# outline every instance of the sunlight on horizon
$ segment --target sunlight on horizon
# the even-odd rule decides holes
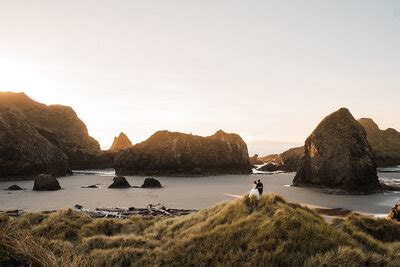
[[[400,18],[395,11],[400,9],[400,4],[396,2],[353,1],[337,3],[321,3],[317,1],[307,3],[261,2],[256,1],[227,3],[204,2],[164,3],[139,2],[90,2],[44,1],[39,5],[18,5],[16,1],[4,3],[0,12],[0,33],[5,42],[0,42],[0,91],[24,92],[39,103],[70,105],[87,126],[90,134],[99,141],[104,149],[110,146],[114,137],[123,130],[135,144],[146,139],[158,130],[164,129],[209,136],[220,129],[240,134],[248,143],[250,150],[260,154],[272,147],[271,142],[301,143],[326,115],[342,107],[348,107],[355,118],[372,117],[383,130],[390,127],[400,129],[399,113],[400,85],[397,72],[400,67]]]

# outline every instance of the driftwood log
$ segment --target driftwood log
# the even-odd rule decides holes
[[[159,203],[155,205],[150,204],[145,208],[136,208],[132,207],[126,208],[97,208],[94,210],[87,209],[80,205],[75,205],[75,210],[86,213],[94,218],[125,218],[131,216],[161,217],[173,217],[186,215],[197,211],[198,210],[178,209],[170,209]]]

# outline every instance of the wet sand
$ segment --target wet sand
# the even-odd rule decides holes
[[[259,179],[264,183],[265,192],[273,192],[282,196],[289,201],[302,203],[309,205],[331,208],[341,208],[371,214],[386,214],[393,205],[400,200],[400,192],[389,192],[381,194],[365,195],[329,195],[314,189],[290,187],[294,173],[279,173],[271,175],[260,174],[256,175],[227,175],[203,177],[161,177],[157,178],[165,188],[159,189],[143,189],[139,188],[123,189],[110,189],[106,188],[112,183],[113,176],[89,175],[80,174],[68,177],[58,178],[63,190],[51,192],[38,192],[32,191],[33,181],[10,181],[0,182],[0,210],[21,209],[25,211],[31,211],[52,210],[73,207],[76,203],[91,209],[99,207],[146,207],[149,203],[154,204],[161,203],[171,208],[194,209],[201,209],[210,207],[220,202],[234,199],[249,192],[254,180]],[[141,186],[145,177],[127,176],[127,179],[132,186]],[[20,191],[9,191],[3,190],[12,184],[16,184],[28,190]],[[100,189],[80,188],[83,186],[87,186],[100,183]]]

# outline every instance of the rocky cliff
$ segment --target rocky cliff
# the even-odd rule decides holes
[[[101,165],[103,161],[111,162],[110,159],[105,160],[105,153],[101,152],[99,143],[89,135],[86,126],[78,117],[71,107],[56,105],[52,105],[48,106],[37,102],[33,100],[23,93],[0,92],[0,108],[11,108],[17,111],[25,117],[27,122],[43,137],[62,151],[67,157],[69,162],[70,168],[87,168],[91,165]],[[93,160],[85,162],[84,159]]]
[[[372,150],[367,140],[366,130],[356,121],[347,109],[343,108],[328,116],[322,121],[308,138],[305,143],[305,155],[300,167],[293,181],[293,185],[298,186],[305,186],[335,189],[351,193],[369,193],[381,190],[378,180],[376,166],[373,160]]]
[[[392,165],[400,165],[400,134],[396,129],[390,128],[385,130],[381,130],[378,126],[372,119],[368,118],[362,118],[357,121],[363,126],[367,133],[367,139],[372,148],[373,152],[374,158],[377,164],[381,166]]]
[[[109,150],[112,151],[116,151],[132,147],[132,144],[130,140],[126,135],[125,133],[121,132],[118,137],[115,137],[113,142],[112,145]]]
[[[205,137],[175,132],[163,131],[157,132],[147,140],[132,147],[119,152],[116,157],[115,164],[115,168],[118,174],[177,175],[228,174],[252,173],[246,144],[239,135],[226,133],[220,130],[211,136]]]
[[[68,162],[64,153],[56,146],[51,143],[39,133],[37,129],[31,125],[25,115],[14,109],[8,108],[0,108],[0,179],[12,177],[22,178],[31,175],[44,173],[56,175],[64,175],[69,173]]]

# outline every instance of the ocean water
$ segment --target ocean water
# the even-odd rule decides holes
[[[226,175],[199,177],[157,177],[164,187],[160,189],[143,189],[139,188],[121,189],[107,189],[112,182],[114,174],[113,170],[92,170],[76,172],[73,176],[57,178],[63,190],[51,192],[40,192],[32,191],[33,181],[6,181],[0,182],[0,210],[21,209],[27,211],[54,210],[64,208],[71,208],[78,204],[91,209],[102,207],[145,207],[149,204],[161,203],[170,208],[199,209],[210,207],[218,203],[231,200],[248,194],[254,181],[260,179],[263,183],[266,192],[272,192],[280,195],[289,201],[329,208],[341,208],[383,216],[395,203],[400,202],[400,192],[390,192],[368,195],[336,195],[326,194],[315,189],[294,187],[290,186],[294,177],[294,173],[276,173],[241,175]],[[132,186],[140,186],[146,177],[142,176],[125,176]],[[380,172],[381,179],[386,179],[396,182],[400,174],[395,172]],[[14,183],[27,190],[19,191],[10,191],[4,190]],[[93,184],[101,185],[98,189],[81,188]]]

